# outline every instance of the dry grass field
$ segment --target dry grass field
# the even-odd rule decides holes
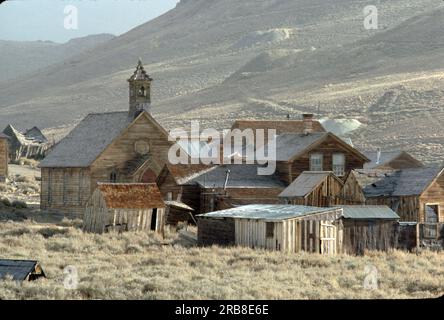
[[[332,299],[417,298],[432,298],[444,294],[444,253],[424,252],[418,255],[404,252],[380,253],[370,253],[363,257],[343,256],[323,256],[311,254],[293,255],[240,248],[200,248],[183,246],[175,233],[168,233],[164,240],[152,235],[133,233],[99,235],[85,234],[78,228],[78,222],[64,221],[57,226],[25,222],[10,222],[0,222],[0,258],[40,260],[48,278],[32,282],[20,283],[9,280],[0,282],[0,299],[298,299]],[[64,289],[64,268],[69,265],[76,266],[79,277],[78,289],[74,290]],[[364,280],[367,276],[366,269],[370,264],[378,269],[378,290],[364,289]]]

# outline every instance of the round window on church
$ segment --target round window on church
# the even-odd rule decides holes
[[[150,147],[148,142],[143,140],[140,140],[136,142],[134,148],[135,146],[135,152],[141,155],[147,155],[149,152]]]

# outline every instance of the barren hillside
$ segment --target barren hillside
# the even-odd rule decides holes
[[[363,9],[369,2],[362,0],[270,0],[266,1],[206,0],[182,0],[175,9],[102,45],[36,72],[31,76],[6,83],[0,83],[0,127],[10,122],[21,128],[37,125],[48,128],[71,125],[90,112],[121,110],[127,107],[127,79],[139,57],[143,58],[147,69],[154,78],[154,113],[163,125],[171,127],[186,123],[188,119],[203,119],[206,126],[225,127],[236,117],[281,118],[289,114],[296,117],[302,112],[310,111],[329,118],[352,118],[364,123],[352,136],[354,143],[365,148],[377,145],[406,148],[424,160],[433,161],[435,157],[444,155],[444,149],[440,142],[444,133],[429,121],[442,121],[442,68],[444,40],[441,30],[444,11],[441,4],[433,0],[416,1],[404,0],[380,1],[377,6],[379,11],[379,29],[370,31],[363,28]]]

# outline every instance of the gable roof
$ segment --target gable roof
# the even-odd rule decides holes
[[[227,186],[227,188],[285,188],[285,184],[280,180],[276,173],[272,175],[258,175],[258,169],[262,165],[254,164],[230,164],[224,165],[217,166],[206,172],[191,180],[190,183],[196,183],[203,188],[223,188],[225,184],[228,169],[230,171]]]
[[[277,221],[301,217],[319,213],[334,212],[339,208],[325,208],[309,206],[295,205],[247,205],[224,210],[198,215],[198,217],[211,218],[228,218],[249,219],[271,221]]]
[[[348,219],[400,219],[400,217],[391,209],[387,206],[377,206],[371,205],[367,206],[363,205],[345,205],[343,206],[337,206],[343,209],[343,218]]]
[[[260,129],[276,129],[276,134],[293,133],[303,133],[304,129],[304,120],[236,120],[233,125],[231,129],[241,129],[239,130],[251,129],[255,130]],[[313,119],[312,124],[312,128],[313,132],[325,132],[326,130],[319,121]]]
[[[160,208],[164,208],[165,206],[162,196],[156,184],[125,183],[98,183],[98,189],[103,197],[108,209],[137,209]]]
[[[38,270],[36,270],[40,268],[38,261],[26,260],[10,260],[0,259],[0,279],[5,279],[6,276],[12,276],[12,279],[18,281],[23,281],[29,279],[28,277]],[[45,276],[43,271],[41,269],[38,275],[37,273],[36,276]]]
[[[435,178],[439,176],[443,170],[439,165],[438,167],[430,167],[410,168],[395,170],[363,169],[356,169],[352,171],[352,173],[361,187],[365,196],[367,197],[390,196],[416,196],[420,195],[425,191]]]
[[[331,138],[335,140],[352,153],[366,161],[370,161],[367,157],[344,141],[330,132],[314,132],[316,133],[304,134],[281,134],[276,137],[276,161],[292,161],[298,158],[298,157],[316,147],[328,138]],[[258,150],[257,154],[263,154],[268,155],[268,147],[264,146]]]
[[[16,141],[22,145],[43,145],[41,144],[45,141],[41,141],[30,136],[26,136],[15,128],[10,124],[9,123],[3,131],[3,135],[4,134],[9,138]]]
[[[26,131],[24,135],[28,138],[31,138],[41,142],[47,142],[48,140],[41,130],[38,127],[34,126],[34,127]]]
[[[290,198],[304,197],[308,195],[322,183],[326,177],[331,176],[335,178],[342,185],[343,183],[335,176],[333,172],[325,171],[304,171],[279,195],[279,197]]]
[[[416,164],[415,167],[419,167],[423,166],[421,162],[416,159],[407,152],[398,150],[399,151],[380,151],[380,157],[378,163],[378,151],[364,151],[363,154],[371,161],[364,165],[364,169],[371,169],[386,165],[387,164],[399,157],[404,156],[409,157],[412,162]]]

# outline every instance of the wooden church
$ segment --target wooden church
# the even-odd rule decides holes
[[[90,114],[77,125],[65,138],[61,140],[41,163],[41,210],[56,211],[82,218],[86,204],[96,187],[98,182],[119,183],[137,182],[142,183],[154,183],[158,175],[167,161],[168,151],[172,143],[168,141],[168,133],[149,113],[151,101],[151,78],[144,69],[140,59],[134,73],[129,79],[129,111]]]

